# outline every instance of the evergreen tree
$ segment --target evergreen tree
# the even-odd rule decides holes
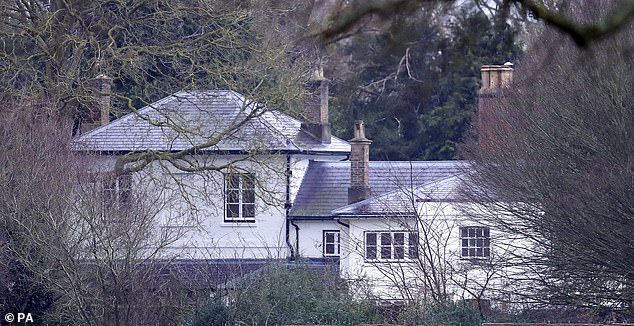
[[[373,140],[372,160],[437,160],[457,158],[457,144],[461,142],[475,113],[477,92],[480,81],[480,65],[512,61],[520,55],[521,47],[514,42],[517,30],[502,20],[488,17],[480,11],[464,9],[457,13],[452,21],[444,26],[437,23],[435,17],[428,13],[400,18],[387,33],[358,36],[349,46],[348,50],[355,65],[355,74],[345,79],[340,87],[335,87],[335,94],[338,98],[333,126],[335,131],[347,137],[351,136],[344,131],[349,129],[353,119],[365,119],[369,134]]]

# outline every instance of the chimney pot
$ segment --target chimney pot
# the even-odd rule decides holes
[[[512,82],[513,69],[513,65],[511,62],[507,62],[502,65],[484,65],[481,67],[482,79],[482,84],[480,89],[480,93],[493,93],[498,91],[502,89],[509,88]]]

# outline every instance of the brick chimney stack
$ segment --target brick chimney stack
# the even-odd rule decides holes
[[[351,164],[351,185],[348,191],[348,203],[351,204],[361,201],[370,197],[369,176],[369,146],[371,142],[365,135],[364,124],[362,120],[356,120],[354,128],[354,138],[349,141],[351,145],[351,154],[350,158]]]
[[[311,78],[307,84],[307,88],[310,93],[305,108],[305,120],[302,124],[302,129],[303,129],[313,135],[323,143],[331,143],[331,132],[328,115],[328,102],[329,88],[328,86],[329,80],[324,77],[322,67],[318,67],[314,72]]]
[[[478,96],[478,136],[480,149],[485,150],[502,141],[497,135],[503,135],[505,131],[510,131],[501,124],[498,112],[502,103],[500,100],[504,97],[503,91],[511,87],[513,76],[513,64],[509,62],[502,65],[485,65],[481,67],[482,79],[482,84]]]
[[[94,85],[94,89],[98,107],[100,111],[99,125],[104,125],[110,122],[110,99],[111,87],[113,79],[103,74],[100,74],[93,79]]]
[[[103,74],[100,74],[89,80],[87,84],[88,88],[87,90],[90,100],[85,104],[89,106],[78,115],[77,125],[74,128],[73,133],[77,135],[83,134],[98,127],[106,124],[110,122],[110,96],[112,83],[113,79]]]

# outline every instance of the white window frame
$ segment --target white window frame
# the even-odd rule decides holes
[[[340,257],[340,248],[341,244],[340,237],[340,230],[323,230],[323,257]],[[328,236],[333,235],[333,241],[328,241]],[[332,252],[328,252],[330,247],[332,248]]]
[[[107,176],[102,180],[102,185],[103,199],[102,203],[104,208],[112,207],[114,206],[119,207],[130,203],[132,199],[132,174],[126,173],[126,174]]]
[[[396,231],[382,230],[384,231],[368,231],[364,232],[364,258],[366,262],[402,262],[415,260],[419,258],[419,236],[417,232],[407,231],[402,230]]]
[[[489,259],[491,255],[491,245],[490,228],[485,226],[465,226],[459,228],[460,236],[460,257],[463,259]]]
[[[224,178],[225,182],[224,193],[224,223],[255,223],[255,175],[251,173],[227,173]],[[238,183],[237,185],[232,184],[231,178],[237,177]],[[237,207],[237,216],[230,216],[230,213],[235,211]],[[251,212],[249,212],[244,208],[247,208],[251,206]],[[246,180],[250,179],[250,188]],[[232,199],[230,193],[236,193]],[[235,209],[230,209],[231,206]]]

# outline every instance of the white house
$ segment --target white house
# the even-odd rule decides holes
[[[116,177],[102,185],[110,200],[125,201],[141,186],[156,198],[158,234],[178,234],[162,248],[161,257],[191,262],[216,260],[250,262],[272,259],[304,257],[315,261],[339,263],[340,275],[348,280],[364,280],[370,289],[366,294],[383,299],[408,299],[440,295],[475,296],[455,287],[473,281],[469,274],[474,261],[485,262],[494,256],[494,231],[482,224],[464,219],[456,206],[456,188],[468,166],[460,161],[430,162],[369,162],[370,140],[366,139],[363,122],[356,121],[354,138],[347,142],[331,135],[328,120],[328,81],[317,77],[311,84],[315,94],[306,105],[304,122],[264,107],[233,91],[182,91],[153,103],[139,110],[80,135],[74,140],[73,149],[90,159],[89,169],[96,174],[117,171]],[[506,66],[499,66],[499,71],[509,72]]]

